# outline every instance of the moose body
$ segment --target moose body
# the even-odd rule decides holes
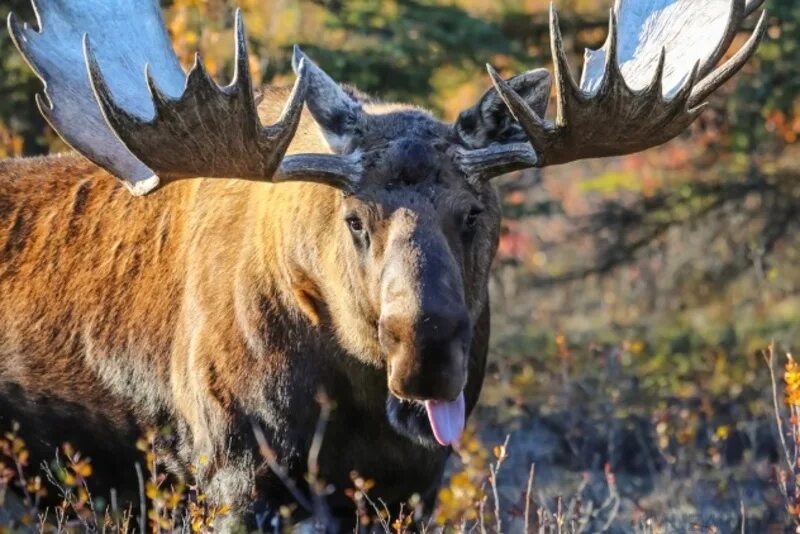
[[[281,463],[302,486],[320,409],[317,397],[322,392],[335,403],[319,455],[320,478],[340,488],[350,487],[351,470],[377,481],[376,492],[395,505],[415,493],[432,499],[441,477],[447,453],[402,435],[388,422],[386,370],[340,344],[336,331],[369,332],[359,314],[362,292],[352,284],[344,247],[353,247],[342,220],[342,193],[320,184],[206,180],[177,182],[143,199],[133,197],[104,171],[78,155],[0,162],[0,325],[0,427],[19,420],[38,460],[51,460],[60,442],[67,441],[92,458],[97,474],[118,473],[106,483],[136,491],[134,463],[141,460],[133,445],[147,428],[172,427],[175,439],[165,442],[158,455],[182,475],[203,456],[209,459],[205,475],[221,501],[244,507],[250,502],[289,503],[292,497],[259,455],[251,424],[256,420]],[[489,332],[487,303],[484,298],[476,311],[466,398],[469,410],[476,403],[482,380]],[[312,286],[323,302],[336,302],[337,309],[311,309],[299,292]],[[309,117],[301,123],[298,142],[322,139]],[[493,256],[497,235],[488,235],[480,255]],[[484,193],[495,218],[500,211],[490,186]],[[330,506],[347,508],[341,491]]]
[[[333,515],[352,522],[353,504],[346,495],[354,471],[376,483],[372,493],[394,511],[414,493],[431,509],[448,455],[477,401],[483,379],[489,336],[488,281],[500,230],[500,204],[489,180],[512,171],[592,157],[631,153],[666,141],[682,132],[703,109],[703,101],[750,58],[766,28],[764,15],[746,45],[725,64],[714,68],[743,20],[761,2],[738,0],[642,0],[640,8],[618,1],[605,47],[589,53],[580,85],[571,77],[554,10],[550,30],[556,70],[556,122],[543,119],[551,93],[550,73],[539,68],[505,80],[489,68],[494,87],[450,125],[413,106],[378,103],[336,83],[297,49],[292,62],[298,77],[292,90],[266,88],[257,107],[241,18],[236,19],[236,72],[230,85],[221,88],[206,74],[201,59],[185,74],[172,53],[156,2],[75,0],[71,5],[47,1],[38,12],[40,31],[8,21],[16,45],[48,87],[38,106],[51,124],[81,155],[0,162],[0,427],[19,420],[35,460],[48,460],[61,442],[68,441],[91,457],[101,485],[135,492],[136,438],[149,428],[171,428],[156,441],[158,456],[175,476],[200,482],[214,503],[231,506],[235,517],[265,518],[283,505],[308,501],[307,472],[335,489],[325,500]]]

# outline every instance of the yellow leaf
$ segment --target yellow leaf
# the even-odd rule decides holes
[[[230,506],[226,505],[223,505],[217,508],[217,515],[222,516],[227,515],[230,511]]]
[[[506,456],[506,450],[505,446],[501,445],[500,445],[493,447],[493,452],[495,456],[498,460],[504,459]]]
[[[81,461],[83,462],[79,462],[73,466],[75,472],[79,477],[87,478],[91,476],[93,471],[90,463],[86,461]]]
[[[146,494],[147,498],[151,499],[151,500],[156,498],[157,494],[157,490],[156,486],[152,482],[148,481],[146,485]]]

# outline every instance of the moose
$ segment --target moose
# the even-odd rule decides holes
[[[237,520],[251,525],[312,492],[307,479],[309,453],[314,452],[318,477],[334,489],[325,498],[330,515],[343,529],[353,519],[353,504],[346,494],[352,470],[376,481],[371,493],[394,510],[414,493],[431,510],[448,457],[478,399],[485,371],[489,334],[488,280],[501,226],[500,204],[491,179],[515,171],[645,150],[679,136],[703,110],[710,95],[744,66],[767,29],[763,12],[746,44],[722,62],[744,20],[760,6],[762,0],[616,0],[604,46],[587,52],[580,82],[572,74],[553,7],[549,13],[555,89],[548,69],[531,70],[506,80],[488,65],[492,87],[451,124],[413,106],[378,101],[337,83],[296,47],[292,58],[296,79],[292,88],[253,88],[241,13],[235,18],[235,71],[229,85],[219,86],[207,72],[199,54],[187,73],[176,59],[156,0],[41,0],[35,3],[38,29],[8,17],[12,40],[45,87],[36,100],[43,116],[74,152],[63,155],[0,161],[0,428],[19,421],[34,462],[50,459],[59,443],[68,441],[93,459],[97,487],[137,492],[135,440],[148,428],[172,428],[157,441],[158,456],[176,478],[201,482],[212,502],[227,504]],[[318,432],[323,394],[330,408],[323,433]],[[554,120],[545,118],[552,91],[556,102]],[[309,514],[302,506],[294,506],[298,520]],[[273,457],[269,463],[262,456],[265,442]]]

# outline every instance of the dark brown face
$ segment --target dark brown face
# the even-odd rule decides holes
[[[453,125],[441,122],[416,107],[375,104],[337,85],[319,70],[312,70],[306,104],[332,152],[360,162],[358,182],[351,182],[341,207],[341,233],[349,243],[342,243],[351,306],[339,312],[337,331],[342,341],[356,357],[385,366],[388,392],[387,418],[398,432],[429,446],[449,445],[457,441],[465,422],[467,401],[473,404],[477,399],[464,397],[470,366],[470,350],[475,326],[486,305],[489,270],[496,251],[500,223],[499,206],[492,187],[471,173],[475,170],[464,165],[464,153],[485,145],[487,139],[515,139],[521,132],[498,95],[489,91]]]
[[[468,363],[473,326],[485,303],[488,272],[494,254],[499,218],[496,199],[490,186],[472,186],[452,163],[453,142],[418,127],[413,133],[374,147],[360,147],[370,166],[363,188],[343,200],[341,217],[351,240],[348,262],[357,287],[363,288],[367,307],[375,317],[381,355],[386,366],[388,390],[393,398],[389,401],[390,420],[401,418],[403,409],[414,413],[413,422],[444,446],[456,440],[464,424],[464,388],[468,378]],[[399,426],[408,426],[409,421],[396,421]]]

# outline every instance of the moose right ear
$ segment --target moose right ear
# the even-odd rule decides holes
[[[322,130],[325,140],[333,152],[339,154],[349,153],[353,148],[353,140],[355,133],[365,114],[359,101],[346,91],[327,74],[314,63],[295,45],[292,61],[295,72],[299,67],[301,60],[305,66],[306,74],[308,80],[306,98],[306,103],[311,114]]]
[[[473,149],[483,148],[495,142],[499,143],[508,142],[518,135],[523,140],[524,135],[505,103],[494,87],[488,90],[474,106],[462,112],[454,125],[457,133],[464,144]],[[551,86],[551,77],[548,69],[535,69],[516,76],[505,82],[518,93],[539,116],[543,118],[549,101]]]

